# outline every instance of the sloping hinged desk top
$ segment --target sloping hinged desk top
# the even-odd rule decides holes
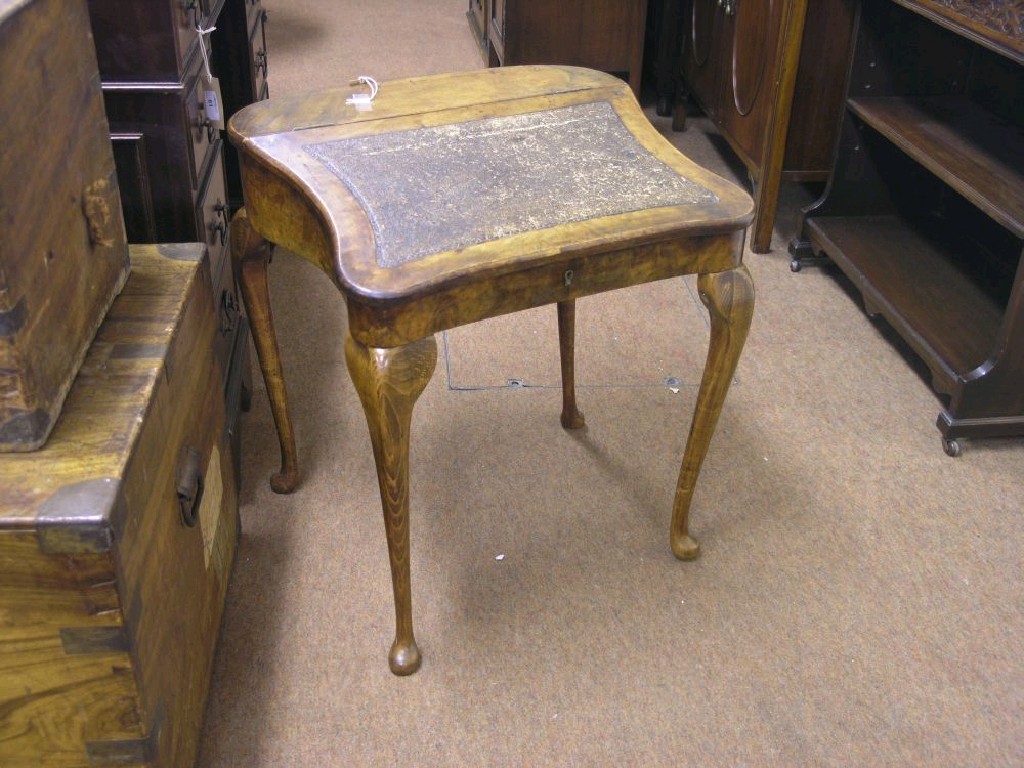
[[[733,234],[729,247],[700,271],[721,271],[739,263],[743,231],[751,216],[752,201],[742,191],[686,159],[653,128],[622,81],[605,74],[567,67],[517,67],[451,75],[444,94],[430,93],[430,77],[384,83],[371,111],[359,112],[345,102],[353,87],[282,98],[249,107],[230,121],[231,140],[243,151],[247,209],[259,233],[318,264],[350,298],[388,299],[457,279],[468,271],[522,269],[525,264],[626,248],[634,241],[670,241],[704,235]]]
[[[714,193],[680,175],[643,148],[627,130],[608,102],[596,102],[509,116],[318,143],[304,149],[338,176],[367,212],[376,240],[376,256],[379,266],[390,267],[430,255],[530,231],[601,217],[664,206],[718,202]]]
[[[691,560],[700,549],[687,530],[690,504],[701,465],[749,329],[754,303],[753,282],[741,262],[745,227],[752,220],[753,201],[742,189],[695,165],[652,127],[626,84],[604,73],[569,67],[536,66],[457,73],[383,83],[370,112],[345,102],[352,89],[336,89],[253,104],[231,118],[228,135],[240,151],[246,205],[231,221],[231,248],[280,439],[282,463],[270,482],[276,492],[295,491],[301,476],[270,305],[267,266],[271,243],[303,256],[331,276],[345,299],[348,321],[344,334],[345,361],[367,418],[378,477],[392,577],[397,632],[387,659],[395,674],[414,673],[422,662],[412,625],[409,525],[409,452],[413,405],[432,378],[438,355],[435,333],[491,317],[557,303],[564,428],[577,430],[586,424],[574,397],[575,300],[583,296],[695,273],[700,297],[709,310],[710,332],[707,357],[677,485],[670,530],[672,552]]]

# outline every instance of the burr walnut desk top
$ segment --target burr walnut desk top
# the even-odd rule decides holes
[[[649,124],[626,84],[610,76],[579,68],[536,66],[484,70],[383,83],[368,112],[347,103],[352,86],[254,103],[230,119],[229,134],[241,155],[245,207],[232,223],[231,245],[282,445],[282,470],[271,479],[276,491],[291,492],[299,480],[294,441],[266,286],[267,242],[278,244],[321,267],[344,296],[348,313],[347,363],[366,413],[375,452],[391,560],[398,630],[389,660],[396,673],[414,672],[421,660],[412,633],[408,559],[408,437],[412,406],[431,376],[437,356],[433,333],[490,317],[545,304],[557,303],[563,378],[563,425],[582,427],[573,389],[573,301],[581,296],[685,274],[698,274],[701,297],[711,312],[711,344],[677,492],[671,535],[672,548],[681,558],[695,557],[698,547],[685,531],[694,484],[746,335],[753,307],[753,289],[741,259],[745,229],[754,209],[748,194],[685,158]]]

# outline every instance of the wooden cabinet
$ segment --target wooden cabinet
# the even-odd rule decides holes
[[[824,197],[805,213],[802,230],[806,242],[794,244],[797,257],[808,251],[826,254],[851,278],[862,293],[868,313],[882,315],[930,367],[933,387],[945,401],[937,422],[948,454],[959,454],[961,437],[1024,435],[1024,133],[1024,9],[1018,4],[956,0],[862,0],[836,168]]]
[[[218,351],[226,383],[232,373],[231,364],[246,327],[230,263],[227,239],[230,214],[241,204],[241,184],[236,157],[207,113],[204,98],[206,65],[221,84],[220,108],[225,121],[236,110],[267,95],[267,59],[264,35],[265,14],[259,0],[89,0],[106,110],[108,116],[128,240],[134,243],[201,241],[207,245],[220,326]],[[201,47],[198,26],[217,29],[205,36]]]
[[[89,0],[105,101],[113,141],[129,242],[139,243],[203,241],[209,245],[215,274],[224,256],[224,243],[218,232],[225,228],[228,212],[223,179],[222,144],[220,134],[205,114],[202,76],[204,65],[197,26],[214,26],[224,0],[211,0],[213,7],[198,0]],[[202,195],[219,193],[220,199],[205,201]],[[209,211],[214,215],[208,220],[203,216]]]
[[[0,763],[7,768],[56,768],[60,766],[123,766],[177,768],[194,765],[226,592],[239,531],[237,494],[223,399],[218,396],[219,368],[211,346],[218,330],[205,249],[197,244],[131,246],[132,275],[100,327],[49,441],[39,452],[0,455],[0,601],[5,613],[0,629]]]
[[[747,168],[754,190],[756,214],[751,233],[751,248],[757,252],[769,251],[780,182],[826,180],[830,167],[841,108],[852,26],[851,0],[709,0],[686,0],[681,68],[683,94],[692,95],[712,120]],[[674,125],[681,130],[686,118],[681,100]]]
[[[88,0],[100,72],[104,82],[164,82],[180,80],[198,46],[197,26],[211,18],[211,3],[218,4],[225,0],[144,0],[140,3],[121,0]]]
[[[565,0],[555,3],[544,0],[470,0],[468,16],[473,25],[482,13],[487,20],[485,49],[490,66],[529,64],[561,64],[587,67],[613,73],[624,77],[638,96],[640,91],[647,0]]]
[[[263,28],[266,17],[259,0],[88,0],[114,144],[129,242],[205,241],[215,252],[223,250],[223,232],[234,201],[242,199],[236,161],[205,113],[202,76],[206,67],[196,26],[217,29],[205,37],[205,47],[212,74],[220,79],[224,119],[245,105],[266,96],[267,59]],[[208,206],[200,198],[201,192],[224,187],[220,208]],[[216,214],[211,218],[201,218],[207,208]],[[223,184],[210,176],[224,176],[228,172]]]
[[[268,16],[260,0],[227,0],[217,22],[217,29],[211,36],[213,48],[213,66],[220,80],[225,118],[251,103],[269,98],[268,71],[269,67],[265,32]],[[228,142],[224,142],[223,148],[229,210],[233,213],[243,205],[241,181],[237,152]]]

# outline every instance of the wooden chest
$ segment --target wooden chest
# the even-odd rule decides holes
[[[0,753],[4,768],[67,766],[188,766],[194,763],[218,631],[238,533],[237,496],[219,364],[211,350],[217,322],[204,246],[132,246],[132,275],[99,330],[52,435],[42,451],[0,455]]]
[[[129,263],[114,164],[85,0],[0,0],[0,209],[0,451],[26,451],[40,447],[48,435],[96,329],[127,276]]]

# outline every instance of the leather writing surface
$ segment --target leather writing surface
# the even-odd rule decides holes
[[[348,188],[366,212],[375,233],[377,264],[389,268],[434,254],[531,231],[607,216],[666,206],[712,204],[719,200],[713,192],[681,175],[650,153],[634,138],[608,102],[596,102],[530,113],[311,144],[305,150],[332,171]]]

